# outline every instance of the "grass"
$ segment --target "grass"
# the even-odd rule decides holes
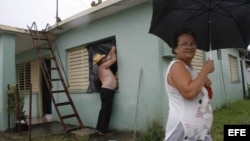
[[[147,130],[144,132],[142,132],[139,138],[139,141],[161,141],[165,138],[164,137],[165,132],[162,124],[156,120],[152,120],[154,121],[149,122],[147,126]]]
[[[214,141],[223,141],[224,131],[224,125],[237,124],[250,124],[250,109],[249,111],[250,104],[250,100],[240,100],[235,102],[227,104],[218,109],[214,111],[214,120],[212,129],[211,134],[213,138]]]
[[[249,111],[250,105],[250,100],[245,99],[247,100],[240,100],[223,106],[214,111],[214,119],[211,134],[214,141],[223,141],[224,135],[224,125],[239,124],[250,124],[250,109]],[[163,128],[156,122],[154,121],[148,125],[148,130],[142,134],[140,141],[162,141],[164,134]]]

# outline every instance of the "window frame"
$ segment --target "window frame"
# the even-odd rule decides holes
[[[31,68],[30,62],[25,62],[27,63],[21,63],[17,65],[18,81],[19,86],[19,90],[23,90],[28,91],[30,90],[31,76],[31,72],[30,74]]]
[[[240,82],[239,72],[238,65],[238,61],[237,57],[230,54],[228,54],[229,65],[230,77],[231,83],[236,83]]]
[[[39,60],[37,59],[29,62],[28,62],[17,64],[17,81],[19,85],[19,90],[30,91],[30,84],[32,84],[32,92],[34,93],[38,93],[40,90],[40,71]]]

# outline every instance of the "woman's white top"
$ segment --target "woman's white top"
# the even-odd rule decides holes
[[[179,123],[181,123],[184,129],[184,133],[185,133],[183,141],[191,141],[204,140],[207,134],[208,136],[209,133],[212,125],[213,119],[213,114],[212,109],[209,98],[208,97],[208,93],[204,86],[201,91],[197,96],[197,97],[192,100],[185,99],[176,88],[174,88],[168,84],[167,79],[170,70],[172,66],[176,61],[181,61],[179,60],[173,60],[168,67],[167,72],[166,70],[165,83],[166,93],[168,97],[169,103],[169,111],[167,123],[166,127],[165,140],[166,141],[167,141],[167,139],[173,132],[176,128]],[[196,71],[192,68],[188,66],[183,62],[185,64],[186,68],[190,73],[192,75],[192,79],[195,79],[198,75]]]

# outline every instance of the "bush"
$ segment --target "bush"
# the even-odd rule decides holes
[[[146,131],[142,132],[140,136],[140,141],[160,141],[164,139],[164,129],[162,125],[159,121],[154,120],[150,122],[149,122],[147,126],[148,126]]]
[[[28,91],[21,90],[17,90],[17,89],[16,85],[8,85],[8,89],[7,91],[8,97],[8,101],[6,107],[7,110],[9,110],[9,112],[14,114],[15,118],[18,120],[19,115],[17,114],[20,114],[20,120],[25,119],[24,113],[25,115],[24,107],[25,95],[27,92]],[[19,108],[20,113],[18,113],[18,102],[19,102],[20,103]],[[17,91],[19,94],[19,101],[18,101],[17,96]]]

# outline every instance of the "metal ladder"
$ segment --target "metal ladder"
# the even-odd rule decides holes
[[[47,23],[47,25],[45,30],[39,31],[38,32],[36,24],[34,21],[31,27],[28,26],[28,28],[34,44],[35,51],[39,60],[40,66],[41,69],[48,89],[53,103],[59,117],[61,123],[63,127],[66,134],[70,132],[71,131],[77,130],[83,128],[83,124],[81,120],[74,104],[69,93],[68,88],[66,84],[59,65],[59,61],[55,55],[55,51],[53,47],[50,39],[51,37],[50,32],[49,34],[50,27]],[[69,126],[65,124],[65,119],[75,118],[78,122],[79,126],[75,127]],[[63,106],[71,106],[73,113],[63,115],[59,108],[63,108]],[[58,94],[63,95],[61,94],[66,94],[67,99],[66,102],[56,102],[55,95],[59,95]],[[60,90],[52,90],[53,86],[53,82],[61,83],[62,85],[62,89]],[[53,62],[53,67],[48,68],[45,62],[47,60],[51,61],[51,65]],[[57,74],[58,78],[51,78],[50,74],[52,73],[56,76]],[[42,55],[44,55],[45,50],[48,55],[49,52],[50,57],[46,57]]]

